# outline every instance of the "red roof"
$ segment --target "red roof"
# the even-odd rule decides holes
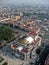
[[[24,27],[29,28],[30,26],[30,24],[28,22],[27,25],[26,23]]]
[[[36,38],[38,39],[33,41],[35,42],[31,43],[34,44],[32,49],[30,50],[33,51],[35,47],[34,47],[36,43],[40,40],[40,38]]]
[[[39,39],[41,38],[38,38],[35,40],[34,41],[32,44],[34,44],[34,45],[41,40]]]
[[[26,26],[30,27],[30,24],[28,23],[27,22]]]
[[[37,34],[33,31],[32,30],[29,34],[33,35],[31,36],[36,36]]]
[[[18,47],[16,46],[18,45],[13,45],[14,48]]]
[[[18,45],[14,44],[13,43],[12,48],[17,48],[17,46]]]
[[[22,49],[21,52],[23,53],[27,53],[27,50],[26,49]]]

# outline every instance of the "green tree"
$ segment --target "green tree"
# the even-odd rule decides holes
[[[0,26],[0,41],[3,40],[4,40],[8,41],[14,37],[14,34],[12,29],[8,27],[4,26]]]

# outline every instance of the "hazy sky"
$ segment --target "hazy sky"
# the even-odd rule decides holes
[[[44,4],[49,5],[49,0],[0,0],[0,4],[2,4],[3,2],[3,4],[7,3],[14,4],[19,4],[17,5],[22,4],[30,4],[28,5],[33,4]]]

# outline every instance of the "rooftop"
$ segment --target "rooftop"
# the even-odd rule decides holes
[[[34,39],[33,38],[29,36],[30,37],[23,38],[25,39],[20,40],[20,42],[24,44],[28,44],[32,43]]]

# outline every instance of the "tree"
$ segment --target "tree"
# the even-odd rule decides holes
[[[5,62],[1,65],[9,65],[7,64],[9,63]]]
[[[4,40],[8,41],[14,37],[13,30],[11,28],[4,26],[0,26],[0,41],[3,40]]]
[[[39,54],[40,54],[42,48],[40,47],[39,46],[36,50],[36,53]]]

